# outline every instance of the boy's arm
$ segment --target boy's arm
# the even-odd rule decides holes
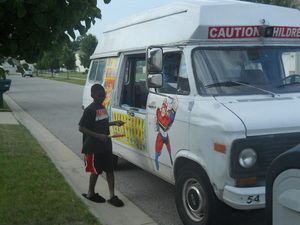
[[[123,121],[119,120],[117,121],[113,121],[109,122],[109,126],[122,126],[126,123]]]
[[[104,134],[100,134],[92,131],[83,126],[79,126],[79,131],[84,134],[91,136],[100,140],[104,142],[107,141],[108,137],[108,136]]]

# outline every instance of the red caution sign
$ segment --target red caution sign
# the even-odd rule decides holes
[[[260,26],[218,26],[214,27],[209,27],[208,30],[208,39],[228,39],[255,38],[260,37]],[[300,38],[300,27],[292,27],[274,26],[274,29],[272,38]]]
[[[250,38],[259,37],[259,30],[260,26],[225,26],[221,26],[219,27],[209,27],[208,38],[209,39],[222,39],[241,38]]]

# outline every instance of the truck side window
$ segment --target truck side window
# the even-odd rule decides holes
[[[92,82],[98,82],[102,83],[104,77],[106,65],[106,59],[99,59],[101,60],[93,61],[90,74],[89,77],[89,81]]]
[[[164,54],[163,63],[163,68],[162,72],[163,76],[163,85],[162,87],[157,89],[158,93],[166,93],[175,94],[176,92],[177,84],[178,72],[181,54],[172,52],[173,53],[166,53]]]
[[[181,53],[177,52],[171,52],[173,53],[168,53],[164,54],[163,64],[163,68],[162,72],[163,76],[163,85],[161,88],[157,88],[157,92],[159,93],[178,94],[187,95],[190,93],[190,89],[187,75],[186,70],[186,65],[184,59],[184,57],[181,57]]]
[[[146,108],[146,104],[148,93],[146,86],[146,68],[145,54],[137,55],[128,56],[127,58],[125,72],[124,70],[125,75],[123,85],[121,103],[121,107],[132,107],[144,109]]]
[[[190,89],[188,77],[186,67],[186,63],[184,57],[182,57],[179,69],[178,79],[177,90],[177,94],[184,95],[189,95],[190,93]]]

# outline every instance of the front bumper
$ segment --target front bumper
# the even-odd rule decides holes
[[[265,186],[259,187],[246,188],[234,187],[226,185],[224,188],[223,195],[223,201],[227,204],[233,208],[241,210],[259,209],[265,207]]]

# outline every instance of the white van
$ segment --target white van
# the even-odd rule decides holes
[[[108,109],[112,120],[123,120],[127,124],[123,127],[111,129],[112,134],[124,134],[127,136],[113,139],[114,154],[127,160],[175,185],[177,209],[184,224],[227,224],[231,208],[243,210],[257,209],[265,207],[265,178],[269,164],[280,154],[298,144],[300,140],[300,16],[299,10],[268,5],[237,1],[190,1],[169,4],[123,20],[110,26],[105,30],[93,56],[83,95],[83,108],[91,103],[90,88],[95,83],[101,83],[106,89],[107,97],[104,103]]]

